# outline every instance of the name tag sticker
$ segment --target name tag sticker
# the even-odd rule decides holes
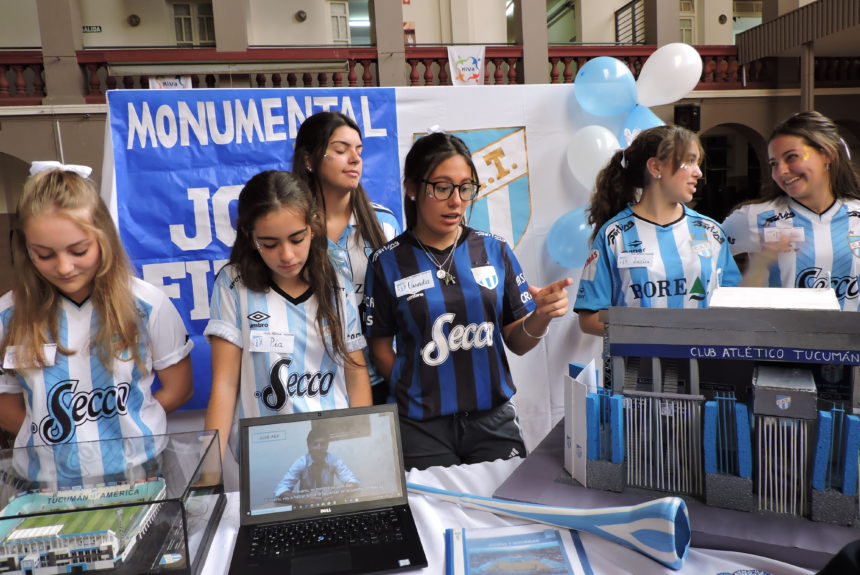
[[[2,365],[3,369],[17,369],[24,366],[20,366],[16,355],[17,346],[11,346],[7,348]],[[46,367],[55,365],[57,346],[56,344],[45,344],[43,347],[44,365]]]
[[[623,253],[618,256],[618,268],[650,267],[653,264],[654,254],[648,253]]]
[[[429,270],[395,281],[394,285],[396,298],[421,292],[434,286],[433,274]]]
[[[275,332],[253,331],[250,335],[250,352],[289,354],[293,352],[294,346],[294,334]]]
[[[767,243],[778,243],[782,241],[799,242],[803,242],[805,238],[804,228],[796,227],[791,228],[768,228],[764,229],[764,241]]]

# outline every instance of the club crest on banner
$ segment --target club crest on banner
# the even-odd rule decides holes
[[[459,131],[450,132],[462,139],[472,152],[472,158],[482,185],[478,198],[468,212],[468,222],[471,227],[498,235],[515,248],[525,232],[531,217],[531,205],[526,134],[525,126],[503,128]]]

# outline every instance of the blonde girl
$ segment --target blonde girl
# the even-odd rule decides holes
[[[4,361],[0,383],[0,426],[17,434],[15,446],[63,446],[53,450],[33,450],[29,467],[33,478],[45,467],[55,466],[59,475],[68,478],[121,473],[125,468],[153,458],[159,450],[156,439],[144,441],[141,453],[123,443],[87,444],[85,451],[79,442],[165,434],[167,413],[179,408],[193,393],[189,352],[193,345],[176,310],[161,290],[134,277],[113,222],[93,183],[78,172],[59,166],[36,172],[27,180],[17,208],[13,242],[14,288],[0,299],[0,352]],[[152,384],[157,373],[162,386],[153,393]]]

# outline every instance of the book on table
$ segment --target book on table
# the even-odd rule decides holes
[[[511,574],[590,575],[592,571],[578,533],[574,531],[537,524],[528,524],[516,526],[468,529],[464,528],[447,529],[445,533],[446,575],[497,573]]]

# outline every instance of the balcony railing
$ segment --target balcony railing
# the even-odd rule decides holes
[[[43,76],[43,62],[41,50],[27,50],[5,51],[0,50],[0,105],[10,106],[15,105],[40,105],[45,95],[45,84]]]
[[[94,50],[78,51],[77,56],[85,81],[85,98],[88,103],[104,102],[104,91],[111,89],[148,89],[148,74],[134,72],[135,67],[142,69],[164,69],[163,75],[177,75],[169,70],[191,69],[191,73],[181,73],[191,77],[193,87],[211,88],[236,86],[267,87],[368,87],[377,85],[376,72],[377,53],[374,47],[351,48],[298,47],[294,48],[253,48],[245,52],[218,52],[213,49],[178,49]],[[122,76],[111,73],[115,68],[123,68]]]
[[[148,88],[148,75],[138,70],[163,70],[160,75],[176,75],[178,70],[188,70],[194,87],[250,86],[255,87],[377,87],[377,53],[375,47],[299,47],[295,48],[253,48],[246,52],[228,53],[207,49],[183,49],[87,50],[76,53],[83,80],[85,102],[103,104],[105,90],[112,89]],[[698,46],[702,61],[702,74],[696,90],[736,90],[777,87],[775,59],[765,58],[740,66],[736,46]],[[41,104],[46,96],[42,53],[36,50],[0,51],[0,106]],[[638,77],[644,63],[656,47],[651,45],[599,46],[567,45],[549,47],[547,83],[569,83],[574,81],[577,71],[593,57],[610,56],[625,62],[634,76]],[[410,86],[451,85],[451,79],[446,46],[408,46],[406,50],[406,76]],[[818,87],[860,87],[860,57],[815,58],[815,80]],[[522,64],[522,46],[486,46],[485,84],[517,84],[517,70]],[[798,86],[799,82],[783,82],[780,87]]]
[[[448,54],[446,46],[407,46],[406,51],[406,59],[409,70],[409,86],[451,85],[451,75],[448,63]],[[496,85],[505,84],[517,84],[517,67],[522,63],[522,46],[486,46],[485,51],[485,72],[484,83]]]

